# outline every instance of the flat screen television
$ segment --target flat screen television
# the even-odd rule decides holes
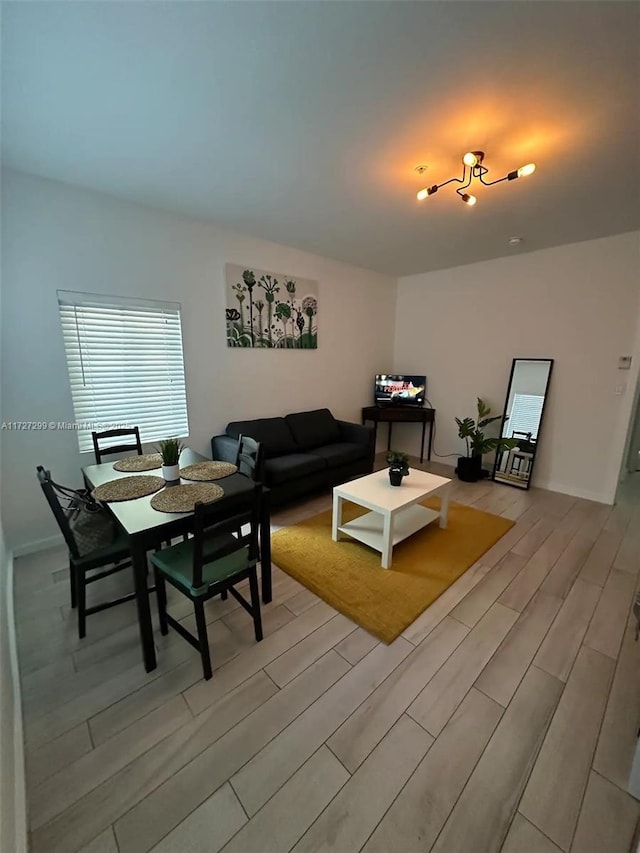
[[[426,376],[422,375],[377,374],[375,378],[374,397],[375,405],[414,406],[423,406],[426,392]]]

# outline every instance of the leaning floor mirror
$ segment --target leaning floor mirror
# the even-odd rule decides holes
[[[497,452],[492,477],[496,481],[524,489],[530,488],[534,464],[538,449],[545,405],[548,396],[550,379],[553,365],[553,359],[513,359],[500,434],[502,438],[511,440],[509,448]]]

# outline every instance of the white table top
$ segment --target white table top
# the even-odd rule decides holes
[[[346,499],[352,499],[358,504],[372,508],[375,506],[381,510],[392,512],[417,502],[451,483],[450,479],[416,469],[411,469],[409,475],[404,475],[401,486],[397,487],[390,485],[388,469],[384,469],[335,487],[334,494]]]

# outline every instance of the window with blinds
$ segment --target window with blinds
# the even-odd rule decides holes
[[[84,452],[93,450],[91,431],[138,425],[142,442],[188,436],[188,423],[180,311],[180,304],[58,291],[58,301],[80,451]]]
[[[511,413],[508,422],[508,435],[511,435],[513,431],[531,433],[533,439],[537,439],[544,400],[544,396],[521,394],[515,393],[512,405]]]

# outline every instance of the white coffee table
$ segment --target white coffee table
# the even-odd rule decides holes
[[[394,546],[438,518],[440,528],[446,528],[451,480],[419,470],[413,469],[403,479],[400,487],[390,486],[388,468],[335,487],[333,491],[332,539],[337,542],[342,532],[382,553],[381,566],[390,569],[392,562],[392,551]],[[342,524],[342,505],[345,500],[367,508],[371,511],[347,523]],[[418,504],[432,494],[440,496],[440,511],[429,509]]]

